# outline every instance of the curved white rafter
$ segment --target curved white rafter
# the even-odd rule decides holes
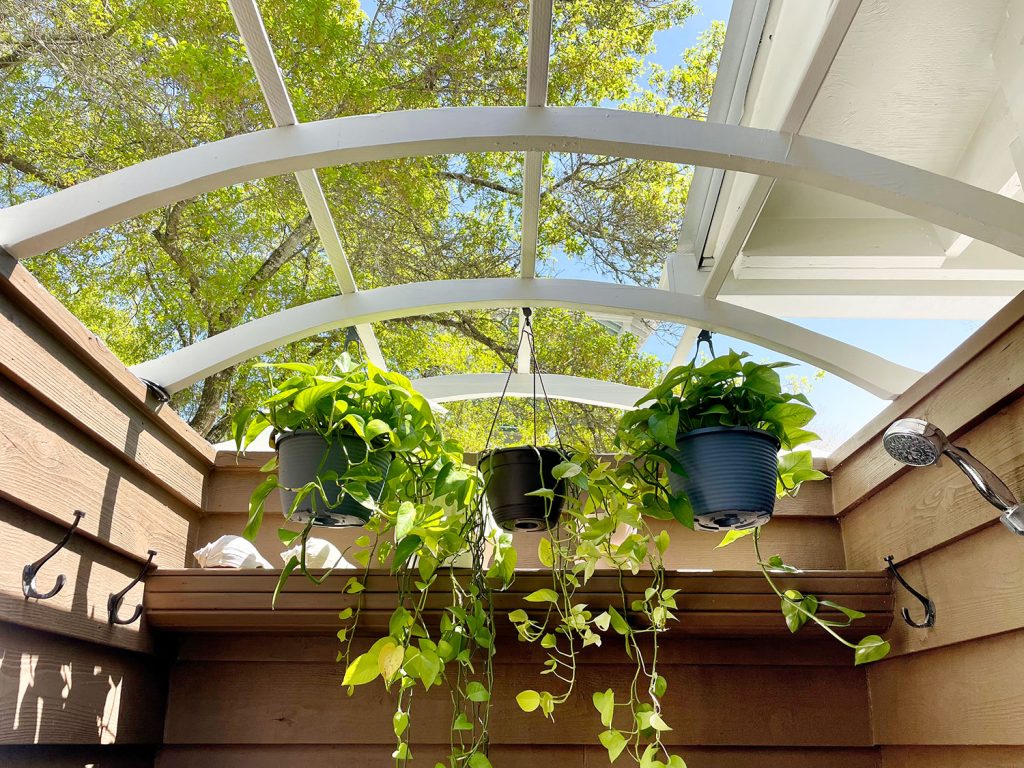
[[[0,244],[18,259],[36,255],[150,210],[229,185],[310,168],[428,155],[494,151],[587,153],[709,166],[791,180],[879,204],[1024,256],[1024,204],[952,179],[855,149],[800,135],[675,117],[589,107],[465,107],[361,115],[271,129],[230,138],[160,157],[0,211]]]
[[[724,333],[799,359],[835,374],[883,398],[893,399],[917,379],[921,374],[866,351],[767,315],[722,302],[655,289],[585,280],[496,278],[489,279],[445,280],[391,286],[319,300],[259,318],[132,369],[140,377],[157,383],[173,393],[221,370],[285,344],[338,327],[465,309],[487,310],[508,307],[556,307],[633,316],[697,326]]]
[[[229,0],[229,5],[274,123],[276,127],[296,125],[298,120],[261,16],[255,0]],[[355,292],[357,288],[351,268],[318,176],[315,170],[302,170],[295,173],[297,183],[341,292],[346,293]],[[360,324],[356,331],[365,349],[367,358],[385,370],[387,366],[372,327]]]
[[[437,403],[499,397],[505,388],[506,397],[532,398],[534,394],[534,378],[532,374],[513,374],[510,379],[507,373],[475,373],[429,377],[411,380],[413,387],[432,402]],[[543,392],[538,384],[536,392],[538,397],[546,394],[548,398],[619,409],[632,409],[638,399],[648,391],[644,388],[591,378],[552,374],[543,374]]]

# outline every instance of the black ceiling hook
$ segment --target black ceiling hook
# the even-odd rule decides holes
[[[55,585],[50,591],[43,593],[37,591],[35,581],[37,575],[42,566],[58,552],[65,547],[74,533],[85,513],[81,511],[76,511],[74,521],[60,542],[48,553],[31,564],[24,566],[22,582],[23,592],[26,599],[32,598],[39,600],[45,600],[53,597],[63,588],[66,582],[66,577],[62,574],[58,575]]]
[[[896,566],[892,555],[887,555],[885,559],[891,572],[903,587],[922,603],[925,610],[925,617],[923,622],[917,622],[912,619],[906,606],[902,610],[902,615],[905,622],[910,626],[917,628],[929,628],[934,626],[936,621],[936,610],[933,601],[916,590],[907,582],[899,572]]]
[[[171,396],[167,389],[155,382],[145,379],[141,379],[147,388],[148,391],[158,403],[163,404],[170,402]]]
[[[131,617],[127,619],[121,619],[118,615],[121,605],[126,594],[143,579],[149,569],[152,562],[157,553],[153,550],[148,550],[148,559],[135,579],[121,591],[110,594],[107,605],[108,611],[108,625],[130,625],[139,619],[143,610],[143,605],[137,605]]]

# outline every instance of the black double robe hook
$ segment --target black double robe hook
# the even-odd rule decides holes
[[[119,592],[110,594],[107,605],[109,626],[120,625],[130,625],[139,619],[143,611],[143,606],[138,604],[129,619],[121,619],[118,614],[124,598],[126,594],[144,578],[151,565],[153,560],[157,553],[153,550],[148,550],[148,558],[138,575],[129,585]]]
[[[911,618],[910,613],[905,606],[902,610],[902,615],[905,622],[910,626],[916,628],[929,628],[934,626],[936,621],[936,610],[933,601],[913,588],[902,576],[894,563],[894,558],[891,554],[885,557],[889,570],[903,587],[922,603],[925,610],[925,617],[923,622],[916,622]]]
[[[61,591],[66,582],[66,577],[62,574],[58,575],[54,587],[47,592],[41,593],[36,589],[35,580],[40,569],[58,552],[65,547],[73,535],[85,513],[81,511],[76,511],[74,521],[60,542],[48,553],[39,559],[23,567],[22,582],[23,593],[26,599],[46,600],[51,598]]]

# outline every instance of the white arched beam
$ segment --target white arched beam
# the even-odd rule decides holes
[[[535,393],[533,375],[516,373],[509,378],[507,373],[478,373],[429,377],[411,381],[413,387],[432,402],[446,402],[497,397],[505,390],[506,397],[532,398]],[[647,393],[647,389],[599,379],[545,373],[542,377],[543,388],[537,383],[536,394],[539,398],[546,394],[550,399],[563,400],[598,406],[621,409],[631,409],[640,398]]]
[[[556,307],[640,317],[695,326],[721,332],[819,366],[883,398],[892,399],[906,389],[920,374],[871,353],[767,315],[722,302],[655,289],[584,280],[500,278],[496,279],[446,280],[397,285],[323,299],[259,318],[132,369],[140,377],[175,392],[219,371],[280,346],[322,332],[345,326],[458,310],[483,310],[510,307]]]
[[[229,185],[310,168],[452,153],[523,151],[596,154],[707,166],[792,180],[875,203],[1024,255],[1024,204],[952,179],[855,149],[800,135],[658,115],[590,107],[467,107],[361,115],[271,129],[230,138],[160,157],[0,211],[0,244],[18,259],[37,255],[150,210]]]

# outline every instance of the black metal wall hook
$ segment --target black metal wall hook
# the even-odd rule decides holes
[[[917,628],[929,628],[934,626],[936,621],[936,610],[933,601],[916,590],[907,582],[899,572],[896,566],[892,555],[887,555],[885,559],[891,572],[903,587],[922,603],[925,610],[925,617],[923,622],[917,622],[912,619],[907,608],[902,608],[902,615],[905,622],[910,626]]]
[[[56,595],[64,586],[67,578],[62,574],[58,575],[55,585],[51,590],[45,593],[38,592],[35,585],[35,579],[42,566],[58,552],[65,547],[73,535],[85,513],[81,511],[76,511],[74,521],[60,542],[48,553],[31,564],[24,566],[22,580],[23,593],[26,599],[33,598],[39,600],[49,599]]]
[[[143,611],[143,605],[137,605],[131,617],[127,619],[121,619],[118,614],[125,595],[145,577],[157,553],[153,550],[148,550],[148,559],[135,579],[121,591],[110,594],[107,605],[108,611],[108,625],[130,625],[139,619]]]

